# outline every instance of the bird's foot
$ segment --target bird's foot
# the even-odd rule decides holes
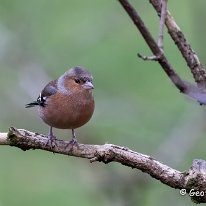
[[[75,130],[73,128],[72,131],[72,138],[68,144],[68,146],[72,146],[73,148],[74,145],[78,147],[78,144],[77,139],[75,134]]]
[[[78,145],[77,139],[76,138],[72,138],[69,142],[69,145],[75,146],[73,145]]]
[[[79,148],[77,140],[74,138],[72,138],[66,146],[66,150],[68,147],[71,151],[75,145],[78,149],[78,146]]]
[[[47,145],[51,148],[49,149],[53,149],[56,145],[56,137],[53,135],[48,135],[48,138],[46,146]]]

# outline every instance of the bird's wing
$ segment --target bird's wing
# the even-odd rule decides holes
[[[36,101],[30,102],[32,103],[26,104],[26,106],[24,107],[28,108],[36,106],[40,106],[44,107],[46,104],[46,99],[50,96],[54,95],[57,91],[56,80],[52,80],[54,81],[49,82],[42,91],[38,97]]]
[[[52,80],[54,81],[49,82],[45,87],[40,94],[42,98],[47,97],[48,97],[55,94],[57,91],[57,89],[56,80]]]

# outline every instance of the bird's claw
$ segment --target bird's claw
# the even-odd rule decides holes
[[[49,149],[53,149],[56,145],[56,137],[54,136],[50,136],[49,134],[48,139],[46,145],[47,145],[51,148]]]
[[[74,138],[72,138],[66,146],[66,148],[73,149],[73,146],[79,147],[78,144],[77,140]]]
[[[76,139],[74,138],[72,138],[69,143],[69,145],[75,146],[73,145],[78,145],[78,143]]]

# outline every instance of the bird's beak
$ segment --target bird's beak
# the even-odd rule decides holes
[[[93,84],[89,81],[87,81],[82,85],[84,89],[91,90],[89,89],[94,89],[94,88]]]

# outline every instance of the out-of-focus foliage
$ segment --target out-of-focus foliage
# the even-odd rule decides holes
[[[206,154],[205,121],[205,109],[180,94],[170,81],[156,62],[144,62],[136,57],[137,52],[147,55],[151,54],[139,33],[117,1],[106,0],[102,1],[61,0],[20,0],[6,1],[0,0],[0,132],[6,132],[10,126],[22,128],[41,133],[47,133],[48,127],[39,119],[35,110],[24,109],[25,104],[35,99],[42,88],[48,81],[57,77],[70,67],[80,65],[89,69],[94,76],[96,107],[95,113],[92,119],[88,124],[77,130],[78,140],[83,143],[102,144],[106,142],[127,146],[134,150],[154,156],[159,160],[179,170],[184,170],[190,167],[193,158],[205,158]],[[87,206],[97,205],[128,206],[139,205],[152,206],[159,205],[193,205],[189,198],[180,196],[178,190],[171,189],[141,172],[116,164],[104,165],[100,163],[91,164],[86,160],[58,155],[40,151],[30,151],[24,152],[14,148],[0,146],[0,206],[13,205],[18,206],[55,205],[82,205]],[[205,10],[206,2],[202,1],[182,0],[183,1],[169,1],[169,8],[188,39],[203,61],[206,50],[204,44],[206,31],[203,23],[206,18]],[[165,34],[165,52],[171,63],[185,79],[193,80],[184,61],[167,34]],[[132,1],[156,39],[158,31],[158,18],[148,1],[136,1]],[[69,131],[55,130],[55,134],[60,138],[68,139],[71,135]]]

